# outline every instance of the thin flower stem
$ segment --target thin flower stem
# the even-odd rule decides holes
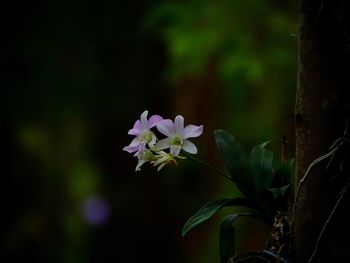
[[[222,176],[231,181],[232,183],[232,181],[231,177],[226,174],[220,170],[205,162],[193,157],[190,155],[186,153],[182,152],[183,155],[187,157],[187,158],[200,164],[203,165],[208,168],[214,171],[221,176]]]

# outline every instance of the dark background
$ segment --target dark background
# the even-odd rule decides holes
[[[2,67],[1,96],[3,143],[1,249],[1,262],[143,262],[219,262],[217,235],[219,215],[184,238],[180,235],[182,226],[203,204],[212,199],[237,196],[237,190],[209,171],[187,160],[158,172],[146,165],[141,172],[135,173],[136,160],[121,149],[132,140],[126,133],[144,110],[172,119],[179,114],[185,116],[185,123],[204,124],[204,135],[194,140],[199,150],[199,158],[222,168],[222,162],[217,154],[212,134],[215,129],[221,128],[232,132],[248,150],[253,144],[272,139],[271,148],[276,151],[276,162],[279,162],[280,139],[286,133],[289,140],[293,140],[293,110],[296,73],[296,7],[294,1],[283,2],[270,0],[244,1],[111,1],[64,1],[36,1],[6,3],[2,8],[2,38],[1,61]],[[241,249],[261,246],[263,239],[253,231],[255,223],[242,224]]]

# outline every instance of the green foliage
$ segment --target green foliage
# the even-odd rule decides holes
[[[144,28],[158,36],[162,41],[166,57],[165,78],[171,85],[176,87],[184,80],[200,81],[214,75],[217,81],[218,93],[225,94],[222,103],[228,108],[223,113],[229,120],[229,125],[235,128],[235,135],[243,139],[254,140],[261,138],[275,136],[281,127],[281,120],[286,121],[288,115],[292,116],[294,104],[291,99],[295,92],[295,86],[297,38],[290,36],[297,31],[296,15],[297,11],[297,2],[289,0],[283,2],[268,0],[248,0],[244,1],[232,0],[209,1],[203,0],[196,0],[182,1],[164,1],[151,9],[145,20]],[[194,89],[190,85],[185,89]]]
[[[293,185],[291,181],[294,178],[290,175],[294,173],[294,159],[293,159],[281,165],[279,169],[276,171],[275,175],[272,180],[271,187],[276,187],[286,185],[288,184]]]
[[[286,192],[285,185],[289,185],[293,166],[293,160],[281,165],[274,175],[273,170],[273,153],[265,148],[269,142],[269,141],[255,146],[251,151],[248,157],[238,141],[229,133],[223,130],[216,130],[214,133],[215,138],[218,149],[229,172],[231,180],[235,184],[245,197],[255,202],[257,207],[268,217],[274,217],[274,211],[270,208],[275,207],[274,204],[277,191],[282,194]],[[271,188],[275,189],[271,191],[267,190]],[[272,196],[268,193],[274,193]]]
[[[269,142],[261,143],[252,148],[248,158],[246,153],[237,140],[229,133],[223,130],[218,130],[214,132],[216,144],[224,162],[230,174],[229,178],[238,188],[244,196],[243,198],[222,199],[210,202],[205,205],[194,215],[187,221],[181,234],[186,235],[191,229],[207,220],[223,207],[232,206],[239,206],[248,208],[255,213],[233,214],[223,220],[220,231],[220,250],[222,262],[227,262],[229,258],[234,255],[234,235],[235,231],[232,225],[236,218],[242,215],[247,216],[252,216],[263,220],[271,226],[278,209],[282,209],[283,203],[290,187],[290,180],[292,176],[294,160],[292,160],[281,165],[276,172],[273,172],[273,153],[265,148]]]
[[[254,185],[253,186],[254,191],[258,193],[270,186],[272,180],[271,176],[273,157],[273,153],[265,149],[265,147],[269,142],[269,141],[258,145],[253,148],[249,156],[250,166],[252,176]]]
[[[248,207],[252,209],[258,209],[258,208],[255,203],[248,199],[244,198],[236,198],[232,199],[221,199],[209,202],[199,209],[197,213],[192,216],[185,224],[182,231],[182,235],[185,236],[191,229],[207,220],[211,217],[220,209],[224,207],[233,206],[239,206]]]
[[[248,0],[244,2],[228,0],[216,1],[193,0],[185,2],[179,1],[165,2],[153,10],[147,18],[145,27],[158,30],[160,36],[165,40],[170,61],[169,72],[170,76],[175,77],[190,74],[203,74],[207,63],[211,61],[214,57],[219,69],[219,73],[223,79],[229,82],[239,74],[243,74],[243,77],[255,81],[262,80],[269,69],[267,65],[274,66],[280,63],[281,59],[288,60],[295,60],[288,48],[288,41],[280,36],[290,37],[289,33],[294,31],[294,21],[288,20],[284,12],[288,10],[285,5],[283,9],[273,5],[267,0]],[[252,23],[252,19],[258,17],[263,18],[257,23]]]
[[[232,135],[227,132],[223,130],[216,130],[214,133],[215,140],[219,151],[222,157],[225,164],[230,172],[231,178],[238,188],[243,194],[247,196],[251,190],[250,179],[248,176],[248,170],[249,164],[246,152],[244,150],[236,139]],[[237,176],[231,176],[235,174]]]
[[[238,213],[234,215],[230,215],[223,220],[220,226],[220,237],[219,241],[220,253],[221,263],[225,263],[229,262],[229,260],[235,253],[235,246],[236,248],[235,241],[236,232],[232,222],[238,217]]]

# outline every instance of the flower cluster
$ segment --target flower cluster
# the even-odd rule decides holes
[[[132,129],[129,130],[128,134],[135,136],[135,137],[129,145],[122,149],[132,154],[139,159],[136,167],[136,171],[140,171],[142,165],[148,162],[154,166],[158,166],[158,171],[168,164],[177,164],[176,158],[185,158],[179,154],[183,151],[193,154],[197,154],[197,149],[195,145],[187,139],[200,136],[203,131],[203,125],[198,126],[194,125],[190,125],[184,126],[184,118],[180,115],[176,116],[175,120],[165,119],[158,115],[152,115],[148,120],[147,116],[149,111],[144,111],[141,115],[140,119],[136,121]],[[154,131],[150,130],[155,127],[162,134],[166,136],[166,138],[158,139]],[[163,151],[169,148],[169,152]]]

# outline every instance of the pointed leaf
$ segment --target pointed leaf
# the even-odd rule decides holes
[[[233,226],[234,221],[239,217],[243,216],[246,217],[251,217],[259,219],[265,221],[264,217],[258,214],[250,213],[242,213],[238,214],[233,214],[226,217],[225,217],[220,226],[219,242],[220,250],[221,263],[228,263],[230,258],[234,256],[235,254],[235,229]]]
[[[182,236],[185,236],[191,229],[212,217],[217,211],[224,207],[231,206],[240,206],[247,207],[253,209],[258,209],[258,206],[252,201],[248,199],[244,198],[235,198],[233,199],[221,199],[209,202],[199,209],[185,224],[182,230]]]
[[[236,250],[235,245],[236,247],[235,240],[235,229],[232,225],[232,223],[237,217],[237,215],[230,215],[223,220],[220,226],[219,239],[219,243],[220,253],[221,263],[228,263],[230,258],[234,256]]]
[[[273,152],[269,151],[265,149],[266,145],[271,141],[268,141],[261,144],[255,146],[252,150],[249,156],[250,165],[252,173],[252,182],[254,186],[255,191],[261,191],[270,187],[272,179],[272,168],[273,156]]]
[[[225,164],[229,171],[231,175],[232,180],[237,186],[242,193],[246,196],[248,196],[250,182],[249,181],[248,170],[249,164],[248,159],[246,153],[236,139],[229,133],[223,130],[216,130],[214,133],[216,144]]]
[[[274,175],[271,185],[271,187],[275,188],[290,184],[291,184],[291,180],[293,176],[294,172],[294,159],[291,160],[281,165]]]

